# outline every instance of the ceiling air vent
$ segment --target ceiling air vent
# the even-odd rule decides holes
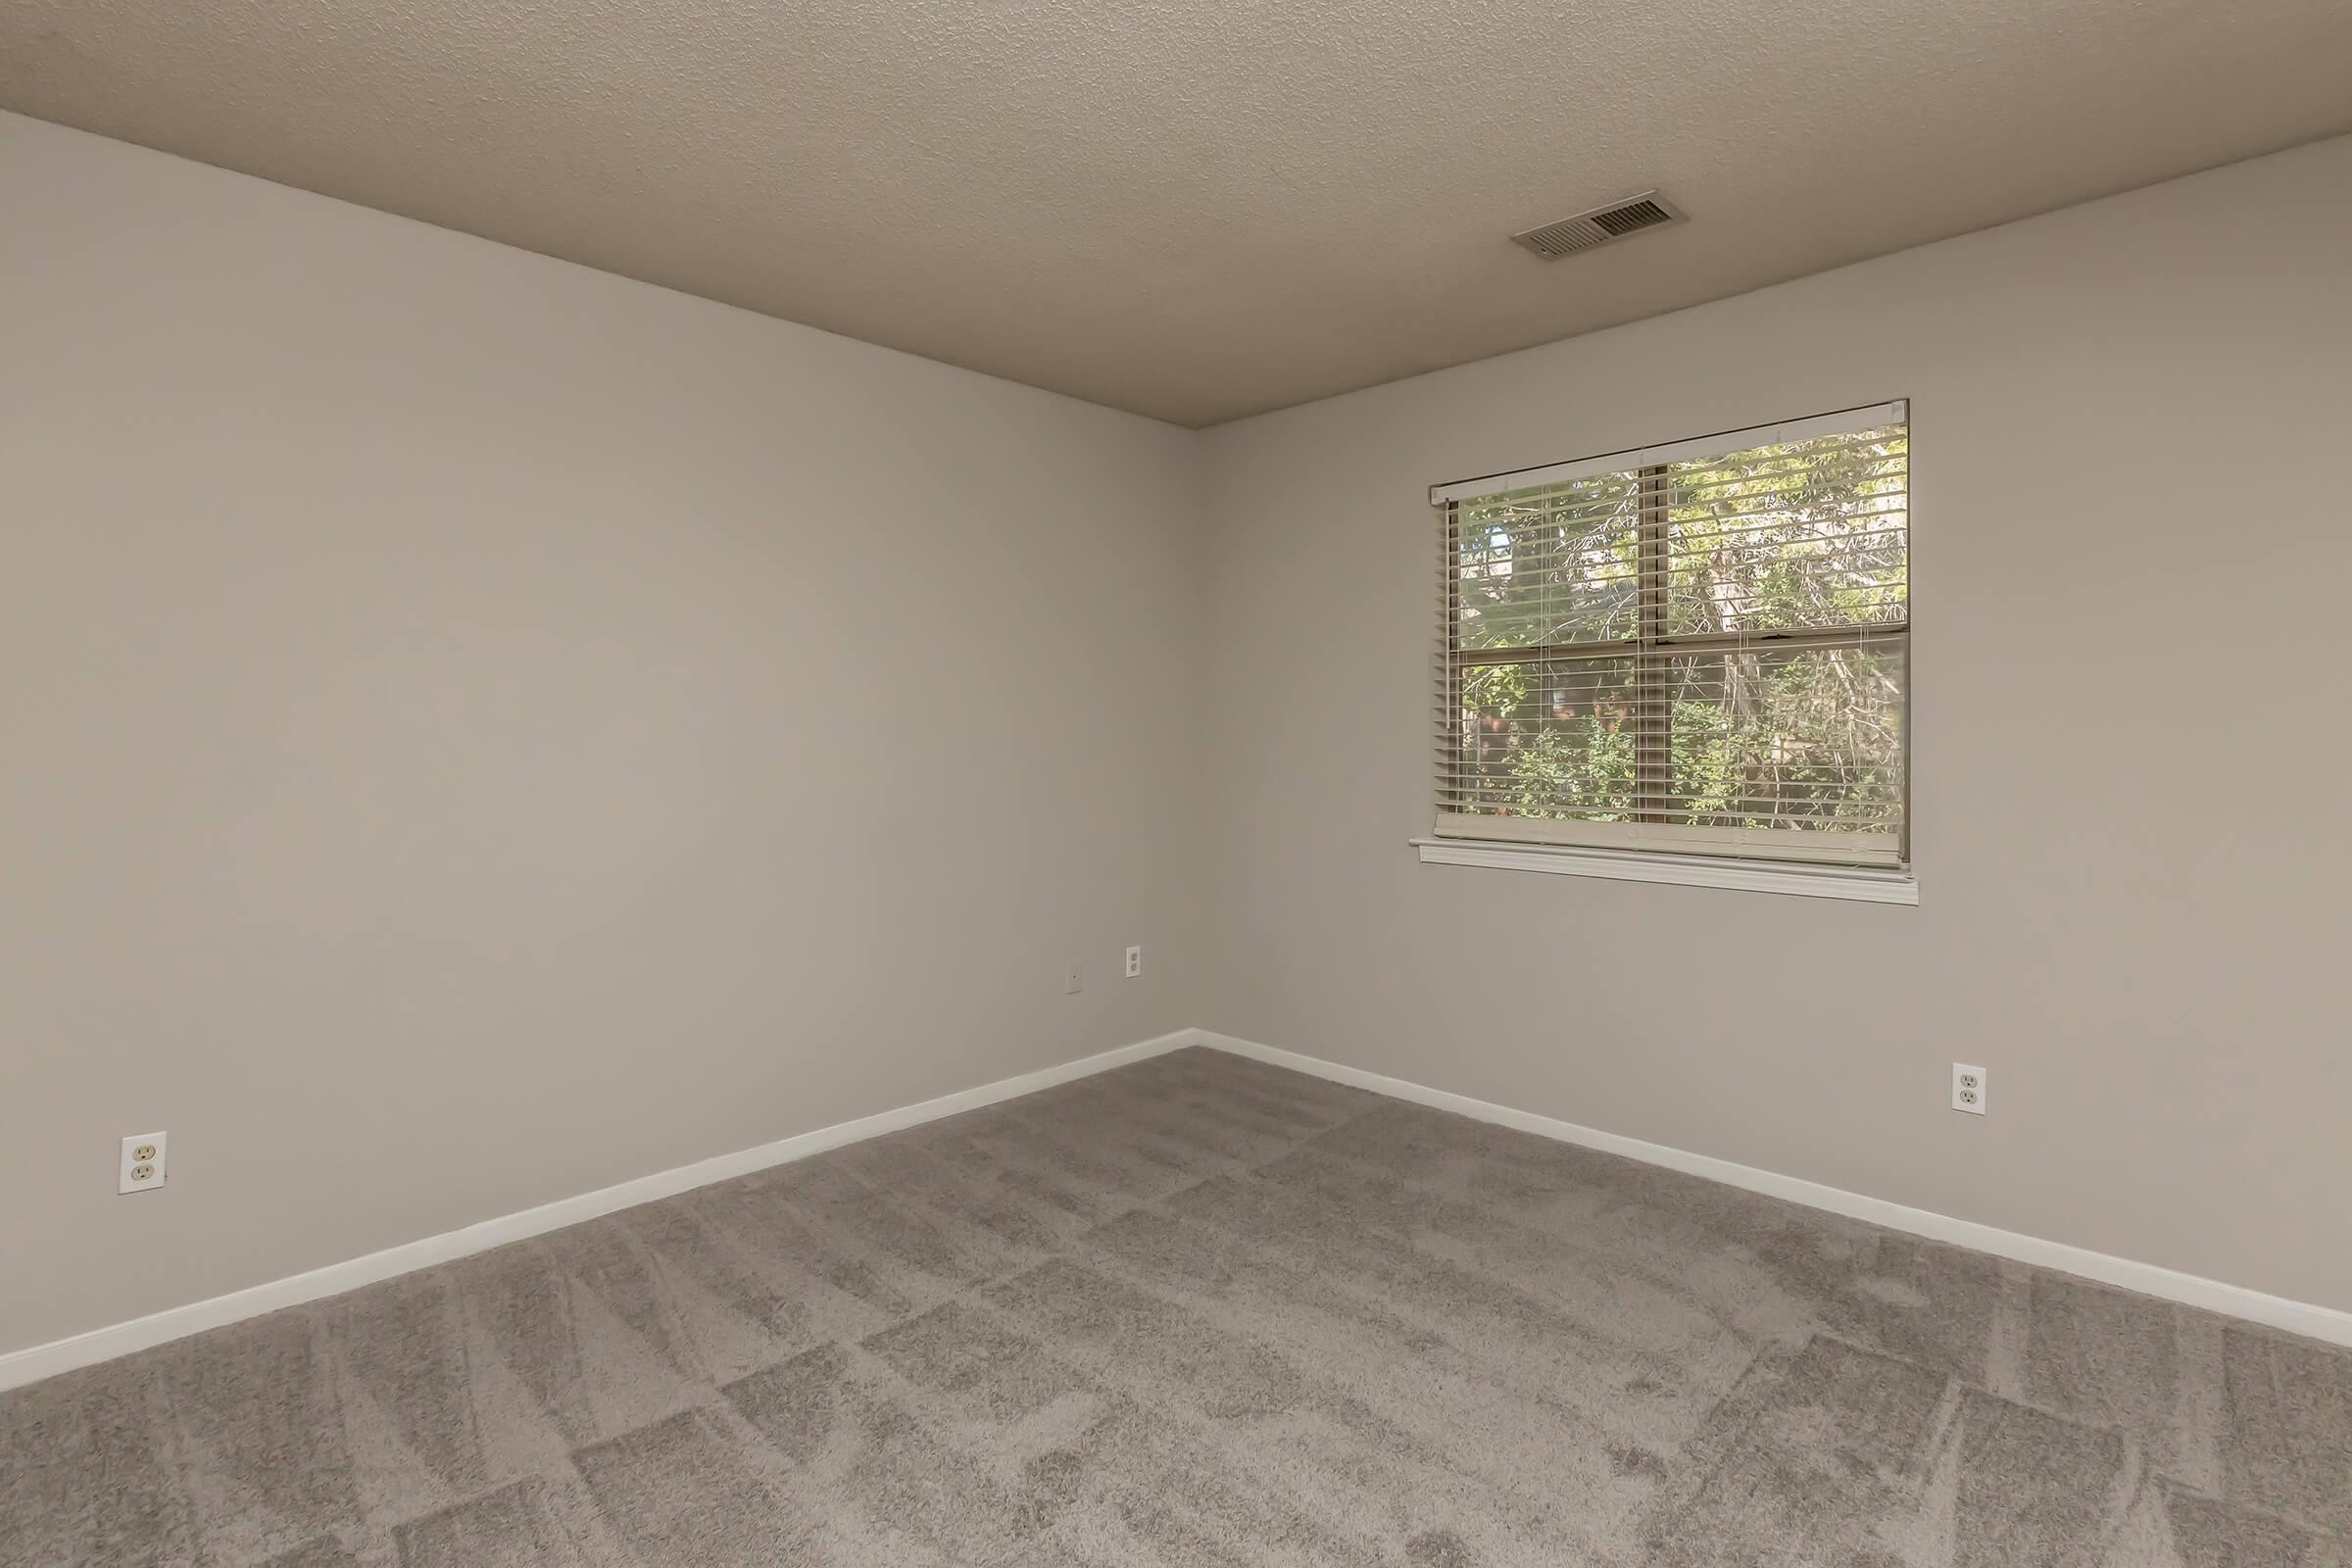
[[[1583,252],[1633,233],[1678,221],[1685,217],[1653,189],[1509,236],[1516,243],[1548,260]]]

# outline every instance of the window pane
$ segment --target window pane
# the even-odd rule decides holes
[[[1669,466],[1668,635],[1903,622],[1907,614],[1907,426],[1751,449],[1726,458]]]
[[[1478,500],[1458,509],[1453,541],[1454,613],[1458,648],[1474,650],[1625,638],[1637,633],[1637,548],[1639,514],[1637,485],[1631,475],[1619,473]]]
[[[1635,788],[1635,660],[1629,655],[1575,660],[1462,667],[1458,672],[1448,775],[1441,787],[1444,809],[1468,813],[1622,820],[1632,816]]]
[[[1728,652],[1669,659],[1668,690],[1674,794],[1666,820],[1690,826],[1900,833],[1903,808],[1903,648],[1894,640],[1871,646]]]
[[[1479,496],[1468,485],[1448,485],[1443,601],[1446,652],[1438,713],[1439,831],[1472,838],[1892,865],[1906,856],[1908,425],[1899,403],[1557,465],[1548,483]],[[1532,817],[1531,822],[1470,826],[1462,817]]]

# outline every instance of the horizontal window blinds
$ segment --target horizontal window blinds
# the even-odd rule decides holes
[[[1447,836],[1876,865],[1907,860],[1908,557],[1908,409],[1897,403],[1437,487],[1445,523],[1436,693],[1437,833]]]

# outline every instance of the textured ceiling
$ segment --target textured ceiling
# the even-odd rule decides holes
[[[2352,128],[2352,3],[2320,0],[0,0],[0,106],[1122,408],[1199,425],[1579,332]],[[1654,184],[1693,220],[1549,265],[1505,242],[1507,232]]]

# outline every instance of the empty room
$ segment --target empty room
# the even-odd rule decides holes
[[[2352,9],[2335,0],[1300,2],[0,0],[0,1568],[2352,1568],[2352,855],[2345,651],[2352,519]]]

